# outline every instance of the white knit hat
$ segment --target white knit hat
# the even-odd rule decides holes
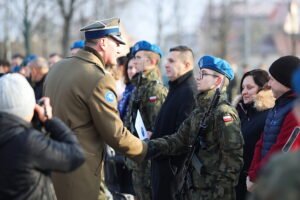
[[[23,119],[33,112],[35,104],[36,104],[34,92],[32,88],[26,79],[21,75],[16,73],[11,73],[13,74],[8,74],[1,77],[0,80],[0,111],[10,113],[18,116],[19,117],[23,118]]]

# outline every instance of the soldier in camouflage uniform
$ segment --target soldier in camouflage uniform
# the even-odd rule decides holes
[[[196,80],[199,93],[196,98],[196,107],[191,114],[181,125],[177,132],[173,135],[167,136],[149,141],[148,146],[147,158],[155,157],[161,155],[178,155],[187,151],[188,147],[192,142],[197,134],[199,124],[210,104],[215,93],[215,89],[224,83],[224,85],[219,102],[208,121],[204,136],[206,137],[201,141],[206,144],[206,148],[201,148],[195,153],[198,158],[204,165],[199,175],[193,166],[190,169],[192,180],[192,187],[186,192],[185,199],[210,200],[235,200],[235,195],[234,186],[237,184],[240,171],[243,164],[242,156],[243,152],[243,140],[240,129],[240,122],[236,110],[227,102],[226,87],[233,78],[234,74],[229,64],[224,60],[210,56],[205,56],[200,59],[198,64],[200,68],[200,73]]]
[[[139,106],[139,110],[144,123],[145,127],[147,131],[152,132],[154,128],[156,118],[159,112],[161,106],[165,99],[167,95],[167,90],[161,83],[161,79],[159,70],[158,66],[162,53],[158,46],[149,43],[145,41],[140,41],[135,44],[133,48],[133,55],[135,55],[135,59],[134,63],[137,68],[137,72],[143,72],[140,83],[138,83],[140,73],[138,73],[133,77],[131,81],[136,87],[132,95],[128,105],[128,111],[124,119],[125,126],[135,133],[134,126],[134,119],[132,119],[132,112],[134,112],[134,102],[136,99],[140,99]],[[127,158],[126,163],[129,169],[132,169],[132,177],[133,187],[139,200],[151,200],[150,165],[151,165],[150,161],[146,161],[140,164],[137,164]]]

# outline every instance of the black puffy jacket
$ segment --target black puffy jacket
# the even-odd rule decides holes
[[[72,132],[60,119],[54,118],[45,122],[45,128],[50,134],[50,138],[45,136],[45,134],[32,128],[30,124],[18,117],[7,113],[0,112],[0,200],[15,199],[45,200],[56,199],[54,190],[50,175],[50,171],[69,172],[79,167],[85,160],[84,152],[79,145],[75,135]]]

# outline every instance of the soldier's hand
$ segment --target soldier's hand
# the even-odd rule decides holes
[[[248,192],[253,192],[254,187],[254,183],[250,181],[249,176],[247,176],[246,183]]]

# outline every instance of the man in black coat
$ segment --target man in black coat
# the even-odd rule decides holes
[[[169,92],[165,101],[158,115],[152,139],[161,137],[175,133],[181,124],[188,116],[192,110],[194,103],[194,96],[197,90],[195,80],[193,75],[194,59],[193,53],[191,49],[185,46],[176,46],[178,47],[171,48],[168,57],[167,62],[165,66],[166,70],[166,74],[169,80]],[[184,156],[161,157],[157,158],[152,161],[151,177],[152,181],[152,196],[153,200],[167,200],[175,199],[171,191],[170,184],[174,179],[174,171],[182,165],[184,157]]]

